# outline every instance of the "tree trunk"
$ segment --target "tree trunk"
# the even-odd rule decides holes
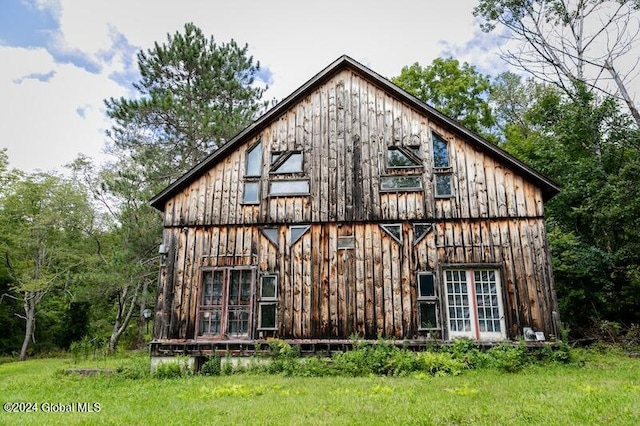
[[[142,284],[138,283],[133,291],[133,292],[129,301],[127,301],[127,297],[131,289],[130,285],[123,288],[118,298],[118,309],[114,323],[114,326],[109,341],[109,351],[112,355],[116,349],[120,339],[125,332],[136,306],[137,298]]]
[[[35,295],[30,292],[26,292],[24,297],[24,307],[26,324],[25,327],[25,334],[22,346],[21,348],[19,360],[21,361],[25,361],[27,356],[27,351],[28,347],[32,340],[35,328],[35,308],[36,300]]]

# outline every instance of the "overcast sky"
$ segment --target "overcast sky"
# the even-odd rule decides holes
[[[183,28],[185,22],[193,22],[220,43],[233,39],[241,44],[248,43],[251,55],[262,64],[261,76],[269,86],[266,99],[285,97],[342,54],[347,54],[387,78],[398,75],[403,66],[417,62],[426,66],[435,58],[452,56],[475,65],[483,72],[495,74],[506,69],[496,54],[501,37],[481,33],[472,13],[476,0],[460,0],[441,2],[420,0],[368,1],[329,0],[309,2],[289,0],[252,1],[184,0],[0,0],[0,148],[7,147],[11,166],[26,170],[60,170],[81,152],[101,162],[106,139],[104,133],[109,124],[104,112],[103,99],[111,97],[132,96],[131,83],[138,79],[135,54]]]

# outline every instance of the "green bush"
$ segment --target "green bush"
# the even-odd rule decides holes
[[[186,359],[182,357],[176,357],[175,361],[161,362],[157,367],[153,375],[153,377],[160,379],[171,379],[185,377],[191,375],[191,371],[188,364]]]
[[[202,365],[200,370],[200,374],[207,376],[216,376],[220,375],[222,371],[221,364],[221,357],[217,355],[209,358]]]
[[[137,356],[122,361],[116,368],[116,372],[121,378],[136,380],[149,377],[150,373],[150,360],[148,356]]]
[[[506,343],[490,348],[487,352],[488,366],[507,372],[515,372],[519,371],[531,362],[527,347],[522,343],[516,346]]]

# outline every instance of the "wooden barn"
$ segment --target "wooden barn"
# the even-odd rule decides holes
[[[247,352],[270,336],[325,350],[349,341],[350,337],[396,339],[415,345],[464,337],[486,342],[523,338],[540,339],[557,335],[557,307],[542,205],[560,189],[550,180],[348,56],[342,56],[151,200],[151,204],[164,213],[162,257],[152,345],[152,355],[205,355],[221,349]]]

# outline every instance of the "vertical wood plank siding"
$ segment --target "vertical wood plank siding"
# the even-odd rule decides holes
[[[373,339],[379,335],[401,338],[418,337],[416,271],[433,271],[438,281],[441,265],[460,264],[482,264],[499,265],[504,290],[505,312],[510,337],[516,337],[524,324],[552,333],[551,317],[553,307],[552,278],[543,217],[543,197],[540,189],[461,138],[442,123],[436,122],[396,99],[351,70],[341,71],[308,95],[164,205],[164,244],[169,248],[166,265],[161,268],[155,337],[162,339],[190,339],[194,337],[201,267],[235,265],[254,266],[258,273],[278,273],[278,336],[285,338],[346,338],[356,333]],[[310,181],[310,194],[292,197],[269,195],[271,153],[297,150],[304,155],[303,173],[293,176]],[[389,146],[418,147],[424,165],[410,172],[421,177],[422,189],[406,191],[381,191],[381,177],[405,172],[386,168],[386,153]],[[431,133],[436,132],[448,141],[454,190],[452,198],[434,198]],[[242,204],[247,149],[262,140],[262,174],[257,205]],[[414,245],[413,223],[434,222],[433,231]],[[379,226],[382,222],[402,225],[402,243],[398,242]],[[291,245],[288,227],[293,224],[311,225],[309,230]],[[278,228],[278,245],[271,243],[260,230],[266,226]],[[345,236],[355,236],[355,249],[338,249],[338,239]],[[254,327],[251,337],[259,337]]]

